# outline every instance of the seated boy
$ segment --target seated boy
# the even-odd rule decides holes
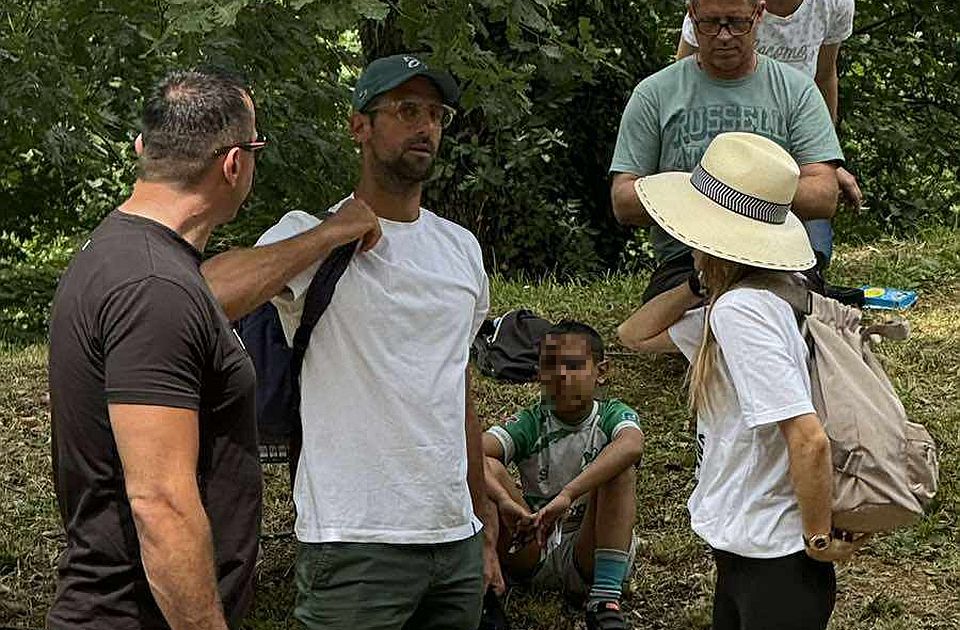
[[[577,598],[587,597],[586,620],[588,629],[618,630],[626,627],[619,605],[623,584],[627,579],[636,552],[633,532],[636,508],[634,465],[641,459],[644,441],[636,412],[618,400],[595,400],[596,383],[604,366],[602,338],[593,328],[579,322],[563,321],[547,331],[540,345],[539,369],[542,394],[539,403],[521,411],[502,426],[493,426],[483,436],[488,494],[498,507],[500,521],[498,551],[504,573],[515,581],[529,581],[533,588],[557,590]],[[522,494],[505,467],[513,461],[520,471]]]

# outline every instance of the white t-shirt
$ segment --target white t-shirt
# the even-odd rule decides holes
[[[814,413],[807,362],[808,352],[790,305],[766,290],[734,289],[719,298],[711,314],[711,325],[721,351],[707,403],[697,416],[697,434],[699,474],[697,485],[688,502],[692,527],[712,547],[747,557],[762,558],[782,557],[803,550],[801,515],[789,474],[788,448],[777,423],[803,414]],[[703,335],[704,307],[689,312],[669,329],[670,337],[691,363],[696,360]]]
[[[841,43],[852,34],[855,8],[854,0],[803,0],[792,14],[784,17],[765,11],[757,30],[756,49],[760,53],[793,66],[813,78],[816,74],[818,54],[821,46]],[[696,30],[688,12],[683,21],[682,37],[691,46],[698,47]]]
[[[384,236],[371,251],[355,254],[338,284],[330,306],[314,329],[305,357],[301,375],[303,445],[293,492],[297,510],[295,533],[302,542],[440,543],[466,539],[482,528],[474,513],[468,488],[465,434],[465,375],[471,342],[488,311],[488,282],[478,241],[469,231],[422,208],[417,220],[407,223],[379,219]],[[290,293],[274,299],[289,340],[299,321],[304,294],[316,269],[316,264],[289,282]],[[318,225],[320,220],[304,212],[290,212],[260,238],[258,246],[285,239]]]

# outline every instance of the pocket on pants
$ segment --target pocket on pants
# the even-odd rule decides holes
[[[323,587],[330,580],[332,557],[331,543],[299,543],[297,562],[297,577],[298,585],[301,591],[312,591]]]

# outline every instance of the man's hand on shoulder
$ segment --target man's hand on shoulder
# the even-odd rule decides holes
[[[336,247],[356,240],[360,240],[360,252],[366,252],[373,248],[382,236],[380,225],[376,215],[365,202],[353,197],[344,202],[336,212],[323,222],[321,229],[328,231],[332,236]]]

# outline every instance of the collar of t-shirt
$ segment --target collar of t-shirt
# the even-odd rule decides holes
[[[755,79],[764,68],[767,62],[767,57],[759,53],[755,53],[756,63],[754,69],[750,73],[743,77],[735,79],[722,79],[713,77],[701,67],[699,60],[699,54],[691,55],[694,65],[695,71],[700,73],[706,81],[721,87],[738,87],[747,84]]]
[[[181,249],[195,260],[199,264],[202,260],[202,253],[175,231],[167,226],[157,221],[144,216],[125,212],[116,208],[111,214],[111,217],[118,221],[141,226],[151,231],[166,240],[172,241]]]
[[[599,402],[594,400],[591,410],[582,420],[575,424],[571,424],[564,421],[554,414],[552,410],[548,406],[546,409],[550,418],[564,429],[572,432],[576,432],[593,422],[596,418],[599,412]]]

